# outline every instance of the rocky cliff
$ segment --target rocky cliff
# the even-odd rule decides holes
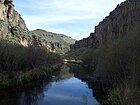
[[[90,34],[90,36],[81,40],[77,41],[76,42],[74,45],[71,45],[71,50],[73,50],[84,47],[87,48],[94,48],[99,47],[103,45],[107,45],[116,39],[125,35],[130,34],[128,33],[134,30],[139,26],[140,26],[140,0],[125,0],[127,1],[120,3],[122,4],[117,5],[117,7],[111,12],[110,12],[109,16],[108,16],[96,26],[95,27],[95,32]]]
[[[26,26],[26,25],[20,14],[14,9],[14,5],[12,0],[0,0],[0,39],[5,39],[11,41],[15,43],[22,44],[23,46],[27,46],[31,45],[44,47],[48,49],[48,50],[53,52],[64,53],[71,49],[69,47],[70,44],[74,44],[75,40],[71,38],[66,36],[67,35],[57,34],[53,33],[42,30],[35,30],[30,32]]]
[[[17,43],[21,44],[25,46],[28,46],[30,42],[29,41],[28,28],[27,28],[25,23],[20,14],[14,9],[14,5],[12,0],[0,0],[0,39],[4,39],[12,41],[16,43]]]

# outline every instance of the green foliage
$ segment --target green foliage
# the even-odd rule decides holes
[[[6,36],[4,39],[10,41],[14,43],[20,44],[22,39],[24,39],[24,38],[28,40],[31,39],[31,38],[28,33],[28,32],[23,29],[19,26],[18,25],[16,26],[11,27],[10,31]]]
[[[28,69],[39,68],[43,66],[47,66],[54,65],[54,64],[62,62],[61,58],[58,54],[47,52],[47,50],[39,47],[30,46],[28,47],[24,47],[20,45],[18,45],[11,43],[8,41],[1,41],[0,44],[0,70],[2,71],[6,71],[8,72],[13,71],[24,70]]]
[[[40,79],[45,78],[49,79],[50,77],[56,73],[57,73],[60,68],[60,65],[54,65],[56,66],[52,66],[49,68],[34,69],[24,72],[20,73],[22,72],[16,72],[14,77],[12,78],[6,78],[0,81],[0,89],[3,89],[15,86],[19,86],[21,87],[25,85],[25,84],[30,82],[36,80]]]
[[[95,49],[90,49],[85,52],[82,57],[84,64],[94,64],[96,61],[97,66],[96,70],[100,70],[104,73],[101,74],[101,77],[103,77],[103,79],[108,80],[110,83],[109,103],[111,105],[139,105],[139,98],[137,97],[140,97],[140,78],[139,80],[140,74],[140,34],[139,30],[135,30],[127,35],[116,40],[108,46],[103,46],[99,48]]]
[[[12,80],[15,79],[13,80],[19,79],[22,81],[26,80],[26,79],[30,81],[33,78],[39,78],[47,73],[47,75],[52,71],[59,68],[61,67],[57,66],[58,65],[62,63],[62,58],[57,54],[48,52],[46,49],[39,47],[30,46],[28,47],[24,47],[20,45],[7,41],[1,40],[0,43],[0,80],[1,84],[8,86],[14,85],[13,84]],[[12,83],[11,85],[8,83]],[[16,80],[18,81],[20,80]]]
[[[82,55],[81,60],[83,61],[83,65],[88,67],[89,69],[93,69],[94,70],[97,64],[97,58],[98,60],[97,53],[98,55],[98,50],[90,49],[89,49],[85,50],[85,51]]]
[[[129,78],[137,77],[136,74],[139,75],[140,73],[140,69],[139,71],[140,65],[140,57],[139,52],[140,54],[140,47],[139,49],[140,43],[140,38],[139,33],[132,33],[132,34],[127,36],[123,38],[118,40],[108,48],[100,50],[100,58],[99,63],[100,61],[100,67],[106,71],[108,75],[109,79],[110,81],[111,79],[111,83],[118,83]]]
[[[70,44],[74,44],[75,42],[75,40],[70,37],[66,36],[66,35],[54,33],[45,31],[46,30],[38,29],[31,31],[29,32],[30,36],[35,37],[35,38],[41,40],[39,41],[45,43],[43,42],[51,43],[60,43],[62,46],[61,45],[62,49],[60,48],[61,49],[57,49],[57,53],[62,54],[63,54],[68,51],[70,50]]]
[[[64,56],[65,58],[70,59],[80,59],[82,55],[86,50],[86,48],[81,48],[79,49],[67,52]]]
[[[117,87],[112,89],[111,91],[110,89],[109,97],[108,101],[109,105],[139,105],[140,101],[139,99],[140,95],[139,91],[139,87],[135,81],[131,82],[133,81],[130,81],[126,80],[125,82],[124,80],[122,84],[117,86]]]
[[[113,91],[110,93],[110,97],[109,101],[110,105],[124,105],[121,103],[121,99],[119,95],[118,97],[118,94],[119,90],[115,90],[117,91]]]

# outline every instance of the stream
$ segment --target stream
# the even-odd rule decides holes
[[[69,72],[69,69],[63,69],[58,75],[54,76],[52,76],[51,80],[40,80],[29,84],[21,89],[22,88],[14,88],[0,91],[0,105],[100,105],[98,101],[97,101],[95,97],[92,89],[90,89],[87,83],[75,77],[74,78],[74,74]]]

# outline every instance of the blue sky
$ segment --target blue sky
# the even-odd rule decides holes
[[[41,29],[45,29],[45,30],[57,33],[61,33],[72,37],[78,40],[89,36],[90,32],[94,32],[94,27],[107,16],[108,16],[111,11],[114,10],[117,5],[124,1],[125,0],[14,0],[15,8],[21,15],[25,21],[27,26],[30,29],[28,30]]]

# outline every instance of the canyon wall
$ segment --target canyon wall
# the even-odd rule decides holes
[[[95,32],[90,34],[90,36],[81,40],[77,41],[76,42],[75,44],[70,46],[71,48],[71,50],[75,50],[79,48],[85,47],[86,48],[94,48],[99,47],[103,45],[107,45],[116,39],[117,39],[128,34],[129,34],[129,32],[133,31],[140,26],[140,1],[138,0],[125,0],[127,1],[120,3],[122,4],[117,5],[117,7],[111,12],[110,12],[109,16],[108,16],[96,26],[95,27]]]
[[[22,29],[26,31],[28,31],[28,27],[27,29],[25,22],[24,21],[18,12],[14,9],[14,5],[12,0],[0,0],[0,37],[3,38],[7,37],[7,35],[11,33],[12,28],[16,26],[20,26],[21,28]]]
[[[45,31],[40,29],[36,30],[30,32],[27,27],[25,23],[25,22],[21,16],[14,8],[13,0],[0,0],[0,40],[2,39],[10,41],[14,43],[20,44],[26,47],[30,46],[30,45],[43,47],[48,49],[49,51],[53,52],[64,53],[70,50],[70,44],[74,44],[75,40],[71,38],[66,36],[67,35],[58,34]]]

